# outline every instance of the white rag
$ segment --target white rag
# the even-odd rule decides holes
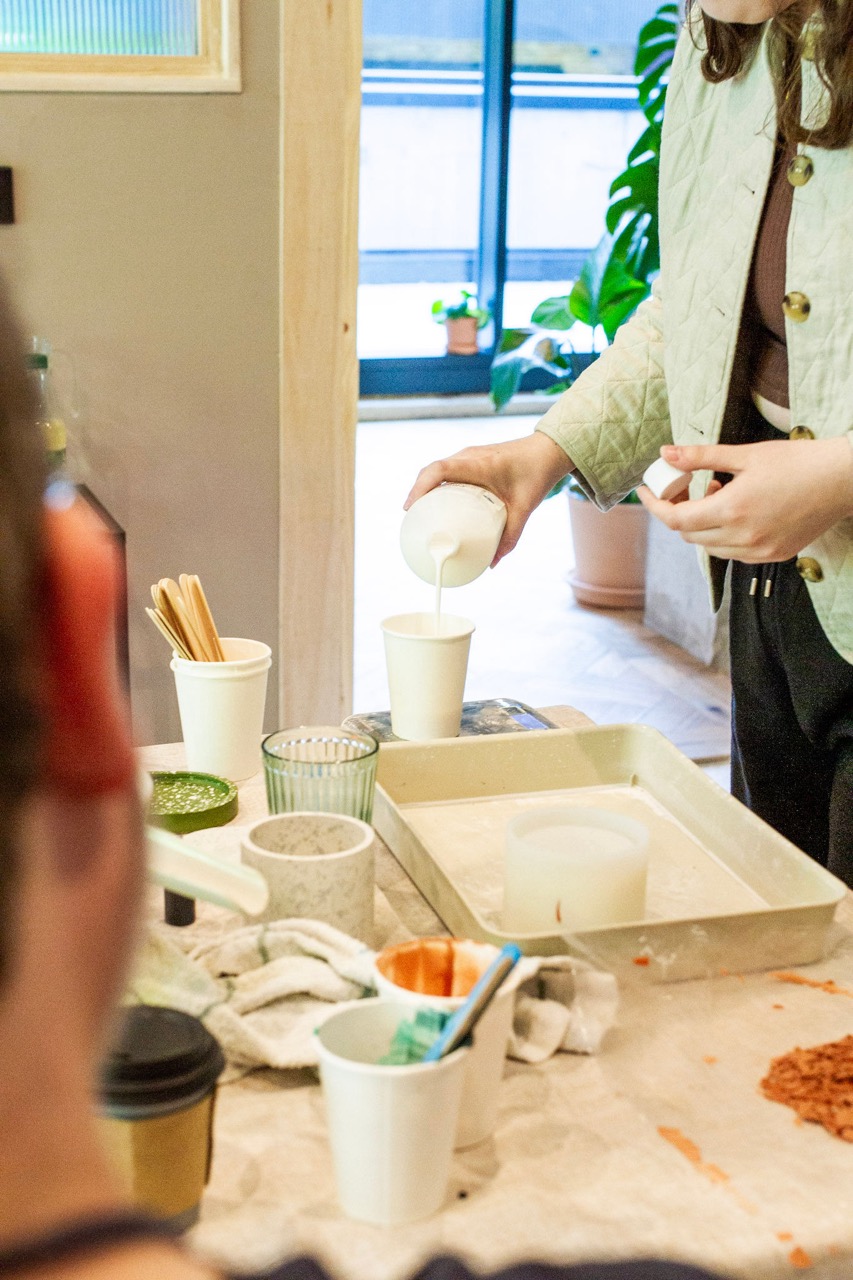
[[[312,919],[291,918],[262,925],[248,925],[200,941],[192,926],[180,929],[161,924],[151,925],[126,995],[127,1002],[172,1006],[200,1018],[223,1047],[231,1079],[257,1067],[296,1068],[315,1066],[317,1059],[313,1032],[335,1009],[374,993],[373,964],[376,953],[334,927]],[[619,1004],[616,979],[571,956],[523,957],[513,978],[518,991],[508,1056],[529,1063],[540,1063],[560,1050],[591,1054],[597,1052],[606,1031],[613,1025]]]

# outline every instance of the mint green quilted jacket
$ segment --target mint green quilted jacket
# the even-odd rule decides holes
[[[588,493],[605,511],[636,486],[664,443],[711,444],[720,441],[752,252],[775,153],[775,106],[764,41],[749,69],[733,80],[712,86],[700,75],[700,52],[685,29],[676,50],[664,122],[660,187],[661,272],[651,294],[599,358],[555,404],[538,424],[571,458]],[[786,290],[805,293],[812,305],[805,323],[786,322],[792,423],[808,427],[817,439],[847,433],[853,446],[853,149],[829,151],[801,145],[813,163],[813,177],[795,190],[788,236]],[[853,663],[853,520],[845,519],[800,553],[817,560],[824,577],[807,585],[819,620],[835,649]],[[823,94],[812,62],[803,63],[803,114],[819,118]],[[715,607],[719,607],[726,563],[702,555]],[[691,498],[703,495],[711,475],[704,471],[693,476]]]

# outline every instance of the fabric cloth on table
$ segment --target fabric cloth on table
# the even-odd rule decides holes
[[[296,918],[233,929],[214,939],[194,936],[193,929],[156,924],[150,927],[126,993],[127,1002],[172,1006],[200,1018],[219,1042],[227,1059],[226,1080],[258,1067],[299,1068],[317,1065],[314,1031],[336,1008],[374,994],[372,965],[376,953],[357,940],[320,921]],[[619,1003],[616,978],[570,956],[522,958],[515,978],[518,988],[513,1031],[508,1050],[510,1057],[530,1063],[541,1062],[561,1050],[591,1054],[597,1052],[606,1031],[613,1025]]]

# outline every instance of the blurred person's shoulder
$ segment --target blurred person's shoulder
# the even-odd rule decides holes
[[[651,1259],[640,1259],[621,1262],[583,1263],[563,1266],[541,1262],[521,1262],[495,1272],[475,1272],[458,1257],[441,1255],[430,1260],[411,1276],[411,1280],[723,1280],[720,1276],[689,1264]],[[315,1258],[299,1257],[260,1273],[235,1273],[226,1280],[343,1280],[339,1275],[329,1273]]]

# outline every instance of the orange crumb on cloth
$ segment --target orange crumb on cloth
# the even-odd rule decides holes
[[[647,966],[650,964],[650,960],[648,956],[640,955],[633,958],[633,964],[639,966]]]
[[[703,1059],[704,1062],[709,1065],[716,1064],[718,1061],[717,1057],[709,1054],[704,1056]]]
[[[792,1266],[798,1269],[805,1269],[809,1268],[813,1265],[812,1260],[806,1251],[798,1246],[791,1250],[788,1256]]]
[[[778,981],[796,985],[801,985],[813,988],[832,995],[842,995],[853,999],[853,990],[842,987],[831,979],[821,981],[809,978],[793,972],[781,971],[772,973],[771,977]]]
[[[696,1168],[713,1182],[718,1183],[724,1183],[729,1181],[729,1175],[715,1165],[704,1161],[698,1146],[678,1129],[659,1125],[658,1131],[661,1136],[672,1145],[693,1164]]]
[[[786,1054],[772,1060],[767,1074],[759,1084],[765,1097],[788,1106],[794,1110],[799,1120],[820,1124],[830,1133],[848,1142],[853,1142],[853,1034],[839,1040],[805,1049],[799,1047]]]
[[[776,1233],[779,1241],[784,1242],[790,1241],[794,1238],[790,1231],[781,1231]]]

